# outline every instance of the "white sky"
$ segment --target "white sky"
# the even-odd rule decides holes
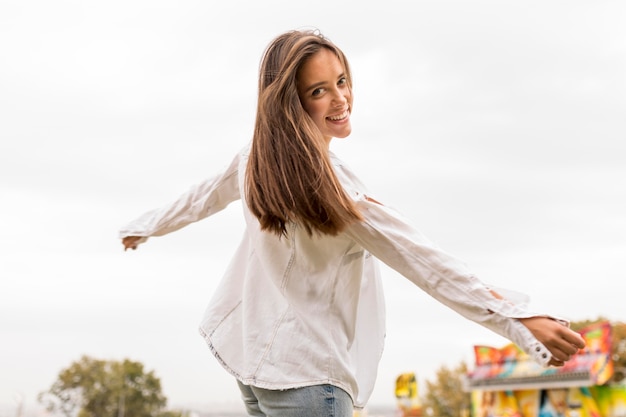
[[[250,139],[255,110],[257,65],[264,47],[276,35],[292,28],[317,27],[347,52],[355,77],[353,135],[331,146],[361,176],[376,198],[399,209],[433,240],[468,263],[484,281],[530,294],[532,308],[576,320],[604,317],[626,321],[623,287],[626,253],[626,3],[618,1],[431,1],[339,2],[251,1],[135,0],[81,1],[5,0],[0,3],[0,242],[0,406],[14,407],[16,395],[23,396],[26,407],[36,408],[36,394],[49,388],[60,370],[84,354],[103,359],[133,359],[158,374],[171,405],[240,406],[235,383],[213,358],[196,329],[204,309],[243,231],[238,206],[166,237],[152,239],[137,252],[123,252],[116,231],[133,218],[178,196],[193,184],[216,172]],[[507,342],[440,305],[393,271],[384,269],[388,305],[388,339],[372,404],[394,404],[393,385],[398,373],[415,370],[422,385],[440,366],[471,362],[473,344],[503,345]]]

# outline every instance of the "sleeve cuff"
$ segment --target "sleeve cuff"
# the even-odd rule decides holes
[[[512,325],[515,329],[515,333],[519,336],[519,340],[516,343],[535,361],[544,367],[548,367],[549,363],[552,358],[552,354],[550,352],[542,343],[537,340],[529,329],[516,319],[512,319]]]

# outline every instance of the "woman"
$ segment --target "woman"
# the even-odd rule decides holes
[[[352,83],[349,65],[342,51],[317,32],[293,31],[278,36],[266,49],[260,67],[257,115],[252,143],[238,154],[226,170],[195,187],[168,206],[147,213],[121,230],[124,247],[134,249],[149,236],[160,236],[216,213],[233,201],[241,199],[247,228],[241,243],[205,313],[199,330],[217,359],[237,379],[248,413],[252,416],[351,416],[354,408],[364,407],[373,389],[384,338],[384,302],[376,259],[383,261],[437,299],[466,317],[512,340],[542,364],[560,366],[585,345],[582,338],[559,320],[535,314],[506,300],[471,275],[464,265],[429,242],[396,212],[372,198],[352,171],[328,150],[332,138],[345,138],[351,133]]]

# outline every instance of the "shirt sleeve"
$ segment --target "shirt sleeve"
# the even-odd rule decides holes
[[[194,186],[174,201],[162,207],[148,212],[123,227],[119,233],[119,237],[134,236],[148,237],[165,235],[218,212],[234,201],[240,199],[238,172],[242,153],[238,153],[228,167],[220,173]],[[140,242],[147,240],[143,238]]]
[[[437,300],[469,319],[482,325],[514,342],[534,359],[545,366],[551,360],[551,354],[518,319],[536,316],[548,316],[529,312],[524,305],[517,304],[498,295],[488,286],[471,274],[464,263],[443,251],[421,234],[399,213],[372,200],[361,194],[356,202],[364,217],[363,221],[351,225],[347,232],[354,240],[380,260],[401,274]],[[567,325],[563,320],[555,319]]]

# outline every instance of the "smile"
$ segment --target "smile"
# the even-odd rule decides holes
[[[349,111],[347,110],[344,111],[344,112],[338,115],[331,116],[327,117],[329,120],[334,121],[338,121],[346,119],[349,115]]]

